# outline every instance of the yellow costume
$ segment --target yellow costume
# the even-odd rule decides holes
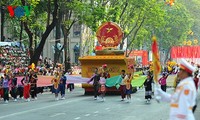
[[[51,82],[53,85],[54,89],[58,89],[58,88],[60,81],[60,74],[57,72],[56,72],[54,77],[51,81]]]

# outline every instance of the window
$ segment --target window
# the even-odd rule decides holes
[[[81,25],[77,23],[76,22],[73,26],[73,37],[80,37],[81,31]]]

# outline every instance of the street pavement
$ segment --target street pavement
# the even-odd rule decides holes
[[[38,99],[34,101],[26,102],[23,100],[19,100],[15,102],[11,99],[7,105],[2,101],[0,101],[0,120],[168,120],[169,116],[169,103],[157,103],[153,98],[150,104],[145,104],[144,93],[144,89],[138,89],[137,93],[132,94],[132,98],[131,102],[123,101],[119,101],[121,100],[119,95],[106,95],[105,98],[106,99],[103,103],[100,99],[94,101],[93,96],[88,96],[84,95],[84,91],[81,87],[76,87],[74,91],[70,92],[66,91],[66,99],[57,101],[54,100],[54,95],[49,92],[47,92],[38,95]],[[198,103],[197,109],[195,113],[196,120],[200,120],[200,103]],[[167,92],[171,92],[174,90],[168,87]],[[198,99],[200,100],[200,95],[198,95]]]

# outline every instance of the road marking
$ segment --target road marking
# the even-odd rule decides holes
[[[98,111],[93,112],[96,114],[100,112]]]
[[[141,105],[137,104],[139,105],[133,105],[135,106],[139,106],[139,107],[143,106],[147,106],[147,104],[139,104]]]
[[[56,113],[56,114],[49,116],[51,117],[55,117],[61,115],[65,115],[67,113]]]
[[[73,118],[76,120],[80,119],[80,117],[75,117],[77,118]]]
[[[90,116],[90,114],[86,114],[83,116]]]
[[[81,101],[79,100],[89,99],[87,98],[83,98],[81,99],[73,100],[69,101],[65,101],[50,105],[38,108],[31,109],[23,111],[10,114],[4,115],[5,116],[0,116],[0,120],[1,119],[12,117],[17,115],[21,115],[27,113],[34,112],[32,111],[37,111],[49,108],[62,105],[71,103],[72,102]]]

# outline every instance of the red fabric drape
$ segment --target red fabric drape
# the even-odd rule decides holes
[[[143,66],[149,65],[148,64],[148,55],[147,51],[143,51],[142,60],[142,62]]]
[[[171,48],[171,57],[172,59],[177,58],[200,58],[200,46],[175,46]]]

